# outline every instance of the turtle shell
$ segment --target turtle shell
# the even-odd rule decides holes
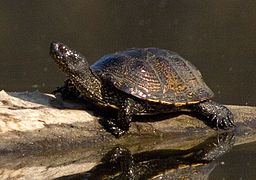
[[[197,103],[204,100],[212,98],[214,94],[208,86],[204,82],[201,74],[194,65],[177,54],[168,50],[153,48],[136,48],[104,56],[91,66],[91,70],[105,82],[113,84],[118,89],[129,94],[145,100],[169,104],[181,105]]]

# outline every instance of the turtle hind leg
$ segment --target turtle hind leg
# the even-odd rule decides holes
[[[214,128],[218,129],[222,129],[226,130],[230,129],[235,126],[234,123],[234,118],[232,112],[226,107],[214,101],[210,100],[202,102],[201,103],[192,105],[192,107],[193,111],[197,113],[198,115],[202,117],[205,122],[205,123]]]

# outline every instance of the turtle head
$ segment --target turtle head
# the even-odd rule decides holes
[[[50,54],[51,56],[58,65],[59,65],[60,69],[69,75],[73,74],[76,75],[89,68],[89,66],[84,56],[78,52],[77,52],[66,45],[62,43],[58,42],[52,42],[50,46]]]
[[[101,90],[101,81],[93,74],[85,57],[81,54],[70,48],[66,45],[62,43],[58,42],[52,42],[50,45],[50,55],[59,66],[60,69],[67,74],[74,85],[80,93],[84,95],[84,97],[88,98],[92,98],[94,100],[100,100],[102,99]]]

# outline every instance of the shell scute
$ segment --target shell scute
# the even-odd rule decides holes
[[[201,74],[194,65],[193,65],[188,61],[184,59],[176,53],[166,50],[155,48],[144,48],[142,49],[133,49],[104,56],[98,61],[91,66],[92,71],[104,81],[108,81],[114,85],[118,89],[139,98],[151,101],[172,104],[181,104],[196,103],[213,97],[213,93],[209,87],[204,82]]]

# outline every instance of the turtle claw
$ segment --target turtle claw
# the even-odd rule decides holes
[[[217,131],[219,129],[228,130],[234,127],[235,126],[231,119],[227,118],[221,119],[217,118],[213,120],[212,123],[213,127],[216,127]]]
[[[113,127],[109,127],[109,131],[117,138],[119,138],[125,134],[127,132],[123,130],[122,129],[115,125],[111,126]]]

